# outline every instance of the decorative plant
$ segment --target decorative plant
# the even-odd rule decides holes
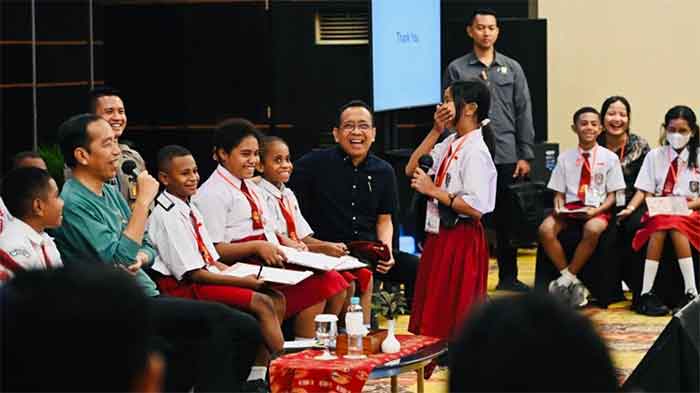
[[[46,163],[48,171],[55,180],[60,190],[65,180],[64,177],[64,159],[60,147],[55,144],[54,145],[44,146],[40,146],[38,150],[39,154]]]
[[[372,307],[375,312],[388,320],[393,320],[398,315],[406,313],[407,309],[406,299],[402,291],[397,289],[393,291],[382,290],[373,294],[373,298]]]

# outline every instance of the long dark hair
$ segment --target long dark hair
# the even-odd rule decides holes
[[[692,109],[687,106],[681,105],[677,105],[668,110],[664,118],[664,136],[666,133],[666,128],[672,120],[679,119],[686,120],[693,133],[687,146],[689,151],[688,162],[689,168],[698,168],[697,157],[697,152],[700,141],[700,128],[698,125],[696,116]],[[664,139],[660,142],[664,145],[669,143]]]
[[[488,87],[481,81],[477,79],[467,79],[469,80],[456,81],[451,84],[451,90],[455,106],[455,118],[460,119],[465,106],[469,103],[477,103],[477,108],[476,112],[478,122],[482,122],[483,120],[488,118],[491,102],[491,96]],[[490,125],[483,125],[481,128],[484,141],[487,146],[492,158],[495,153],[495,138]]]

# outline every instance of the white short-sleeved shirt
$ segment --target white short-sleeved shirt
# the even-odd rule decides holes
[[[1,197],[0,199],[0,233],[2,233],[4,229],[13,218],[12,216],[7,209]]]
[[[44,232],[40,233],[37,232],[22,220],[18,219],[14,219],[8,222],[3,232],[0,236],[0,249],[3,252],[2,259],[9,259],[9,263],[14,263],[24,270],[57,268],[63,266],[60,254],[52,238]],[[7,267],[3,264],[0,264],[0,282],[5,282],[14,275],[12,269]],[[48,257],[48,262],[44,256]]]
[[[202,216],[196,207],[165,191],[157,198],[147,224],[147,230],[152,244],[158,252],[153,264],[152,268],[162,274],[181,280],[187,272],[203,268],[215,272],[219,272],[214,265],[207,265],[199,250],[193,223],[190,214],[192,212],[200,225],[199,230],[206,248],[214,260],[218,260],[219,256],[211,240]]]
[[[283,185],[281,189],[264,179],[262,179],[259,184],[261,190],[265,201],[265,207],[273,221],[276,232],[285,236],[289,236],[286,222],[281,208],[279,204],[281,199],[287,208],[292,213],[298,239],[301,240],[308,236],[313,235],[313,231],[308,223],[302,215],[297,198],[291,189]]]
[[[604,147],[597,145],[587,151],[589,155],[588,162],[591,168],[591,180],[587,192],[595,192],[599,196],[598,205],[603,202],[608,193],[626,189],[622,169],[617,155]],[[578,191],[583,163],[583,151],[579,148],[575,148],[564,151],[559,155],[556,166],[552,172],[547,188],[565,194],[566,203],[579,201]]]
[[[645,158],[635,182],[635,187],[640,190],[652,193],[658,196],[662,195],[665,182],[672,161],[679,156],[678,163],[677,179],[673,191],[673,195],[691,197],[700,197],[700,168],[694,168],[692,169],[688,167],[688,158],[689,152],[687,147],[681,151],[680,156],[674,149],[669,146],[661,146],[650,151]],[[700,148],[697,153],[700,154]]]
[[[448,159],[449,146],[452,146],[453,152],[457,151],[447,169],[445,177],[440,187],[453,194],[460,194],[462,199],[473,208],[483,214],[488,213],[494,210],[496,198],[496,191],[497,171],[479,128],[459,138],[455,132],[440,143],[434,146],[430,154],[433,159],[433,166],[428,174],[437,174],[443,160]],[[428,205],[426,223],[426,230],[432,231],[428,227],[438,213],[437,209],[432,209]],[[429,205],[436,202],[428,201]]]
[[[236,241],[251,236],[264,234],[264,229],[253,229],[252,210],[248,200],[240,189],[241,182],[244,181],[253,199],[261,212],[264,227],[272,229],[273,221],[270,217],[262,197],[262,192],[256,184],[249,180],[240,180],[220,165],[200,187],[197,193],[193,196],[192,201],[204,218],[211,240],[215,243]]]

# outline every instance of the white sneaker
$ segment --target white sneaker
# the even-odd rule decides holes
[[[586,287],[581,283],[577,283],[570,286],[569,290],[570,294],[570,305],[576,308],[583,307],[588,304],[588,297],[590,293]]]
[[[570,304],[570,294],[569,287],[561,285],[556,279],[550,282],[548,287],[549,293],[553,296],[566,304]]]

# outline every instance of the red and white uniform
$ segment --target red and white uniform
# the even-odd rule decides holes
[[[276,231],[294,240],[300,241],[306,237],[313,235],[312,229],[301,213],[298,201],[292,190],[283,185],[281,189],[263,178],[259,185],[263,192],[263,198],[266,204],[266,209],[271,213]],[[372,273],[369,269],[364,268],[341,272],[339,273],[349,282],[357,280],[359,284],[359,291],[364,292],[368,289],[370,281],[372,280]]]
[[[215,285],[195,283],[185,277],[188,272],[205,269],[215,273],[220,273],[214,264],[220,258],[210,238],[202,216],[196,207],[165,191],[156,198],[155,206],[148,220],[147,229],[150,241],[158,252],[153,264],[152,268],[163,276],[156,280],[160,290],[168,295],[193,299],[216,301],[249,311],[254,290],[226,285]]]
[[[201,213],[213,243],[228,242],[233,243],[257,240],[277,241],[274,221],[265,205],[260,188],[251,181],[237,178],[220,165],[203,184],[191,200]],[[285,296],[287,301],[286,317],[290,317],[306,308],[330,297],[347,288],[348,284],[342,276],[334,271],[316,274],[293,286],[285,286],[278,288]],[[250,256],[249,262],[262,263],[256,257]]]
[[[450,229],[440,224],[438,202],[428,201],[426,224],[427,235],[417,277],[409,330],[413,333],[450,339],[456,333],[473,304],[482,300],[486,296],[488,267],[488,247],[484,230],[480,221],[466,217]],[[460,137],[454,133],[432,149],[434,165],[430,172],[435,174],[435,185],[461,198],[472,207],[482,213],[492,212],[495,206],[497,172],[482,135],[481,128]]]
[[[0,282],[5,282],[15,275],[18,271],[37,269],[49,269],[62,267],[63,265],[60,254],[52,238],[44,232],[40,233],[37,232],[22,220],[14,219],[7,223],[2,234],[0,234]]]
[[[645,158],[635,183],[637,189],[654,194],[656,196],[682,196],[692,199],[700,197],[700,169],[688,167],[688,147],[684,148],[679,155],[671,146],[661,146],[650,151]],[[659,215],[652,217],[645,214],[642,218],[643,227],[636,232],[632,245],[635,250],[639,250],[646,243],[653,232],[672,229],[677,230],[685,235],[696,250],[700,248],[700,213],[696,209],[689,216]]]
[[[0,232],[1,234],[6,226],[7,226],[8,222],[12,220],[13,218],[12,216],[7,209],[1,197],[0,200]]]

